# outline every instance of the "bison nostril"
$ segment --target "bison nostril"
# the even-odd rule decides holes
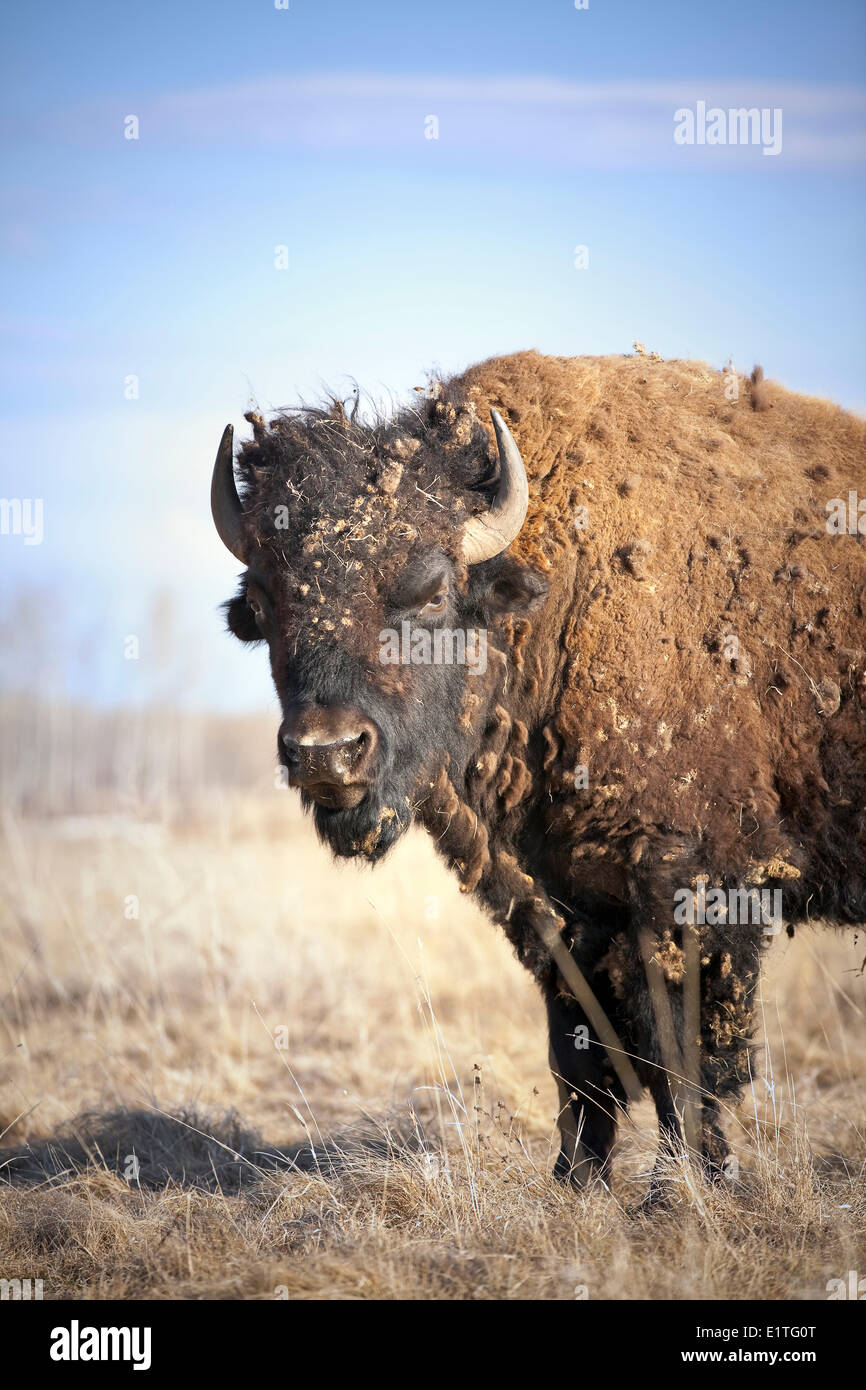
[[[378,739],[375,730],[367,728],[361,730],[354,739],[352,747],[353,758],[358,769],[365,768],[371,760],[378,746]]]
[[[346,805],[350,805],[349,795],[356,798],[363,795],[369,768],[379,744],[376,726],[354,709],[336,706],[309,706],[288,713],[278,735],[280,761],[288,770],[291,785],[307,788],[312,796],[326,805],[331,803],[318,795],[317,789],[327,785],[342,789],[340,795]]]
[[[300,754],[299,745],[293,740],[283,735],[282,741],[284,753],[288,762],[294,765],[298,764],[300,760]]]

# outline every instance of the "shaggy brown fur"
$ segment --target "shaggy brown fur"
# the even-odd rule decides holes
[[[545,732],[545,789],[557,796],[566,785],[568,839],[578,851],[578,876],[607,892],[615,886],[608,867],[636,863],[661,834],[700,842],[707,863],[752,883],[777,880],[788,888],[811,866],[812,916],[827,910],[861,921],[866,800],[866,550],[862,536],[828,536],[826,503],[853,490],[866,494],[866,424],[837,407],[773,388],[773,410],[759,418],[724,399],[719,374],[694,363],[649,364],[642,359],[551,359],[528,353],[484,363],[450,385],[450,393],[471,399],[481,419],[495,405],[509,421],[533,483],[530,513],[512,552],[550,577],[551,591],[543,616],[520,645],[524,681],[537,651],[546,677],[520,716]],[[589,789],[575,793],[571,775],[576,764],[589,767]],[[562,814],[554,808],[547,821],[558,826]]]
[[[866,551],[862,535],[828,535],[826,503],[866,489],[866,424],[832,405],[786,392],[754,373],[730,403],[722,376],[697,363],[549,358],[530,352],[488,361],[445,383],[391,422],[366,427],[337,409],[253,421],[255,439],[240,456],[253,575],[272,595],[271,661],[280,699],[354,700],[378,722],[393,750],[389,783],[364,822],[321,818],[316,825],[338,852],[379,856],[414,816],[427,826],[467,890],[479,893],[544,989],[550,1019],[552,1064],[561,1086],[563,1148],[556,1171],[581,1180],[607,1159],[624,1093],[598,1040],[581,1052],[574,1039],[586,1020],[550,957],[551,932],[566,942],[656,1100],[663,1139],[675,1143],[680,1131],[675,1077],[695,1044],[682,1023],[688,949],[698,961],[704,1156],[716,1166],[725,1158],[717,1104],[748,1080],[752,1005],[764,936],[761,925],[716,921],[686,940],[673,912],[675,893],[707,886],[780,889],[787,925],[818,915],[838,923],[866,921]],[[420,552],[446,555],[453,570],[452,618],[489,627],[490,659],[484,679],[378,662],[376,634],[392,618],[402,575]],[[530,480],[530,513],[507,555],[467,570],[459,555],[459,528],[468,513],[484,509],[495,464],[486,423],[492,406],[501,411],[518,442]],[[230,627],[250,639],[243,589],[229,609]]]

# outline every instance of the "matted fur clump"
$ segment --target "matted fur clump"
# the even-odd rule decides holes
[[[470,402],[456,407],[445,397],[440,383],[433,383],[415,408],[403,410],[394,420],[363,421],[335,397],[329,408],[304,408],[276,415],[268,425],[258,413],[247,414],[255,436],[242,447],[238,462],[248,533],[253,546],[292,556],[292,576],[300,583],[314,583],[336,572],[344,598],[351,599],[368,563],[387,564],[396,552],[404,556],[419,540],[438,545],[456,559],[459,555],[459,531],[469,512],[483,509],[483,487],[494,471],[489,438]]]

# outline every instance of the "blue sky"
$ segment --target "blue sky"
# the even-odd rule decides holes
[[[6,2],[3,17],[4,80],[0,100],[5,196],[0,235],[3,455],[0,496],[44,498],[45,538],[39,547],[0,535],[8,605],[26,601],[42,614],[55,657],[32,675],[109,699],[145,698],[157,688],[156,661],[123,662],[122,637],[147,634],[155,594],[174,615],[178,698],[241,708],[269,699],[266,661],[224,639],[214,607],[231,589],[235,566],[212,535],[206,504],[210,466],[223,423],[241,421],[251,397],[270,408],[355,377],[375,395],[402,397],[433,366],[449,372],[492,353],[531,346],[557,353],[629,352],[634,338],[663,354],[763,367],[786,384],[866,411],[864,252],[866,145],[866,8],[861,4],[640,4],[593,0],[579,12],[571,0],[410,5],[293,0],[285,12],[266,2],[44,6]],[[679,147],[673,140],[674,111],[701,102],[782,110],[783,143],[777,158],[753,146]],[[589,268],[574,269],[574,246],[589,247]],[[126,116],[139,118],[139,140],[124,139]],[[287,246],[288,269],[275,268],[275,247]],[[123,397],[128,376],[138,377],[138,399]],[[438,140],[424,138],[429,116],[438,118]]]

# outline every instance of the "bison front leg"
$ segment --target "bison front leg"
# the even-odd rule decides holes
[[[659,1125],[659,1151],[652,1177],[649,1201],[656,1201],[666,1193],[673,1170],[669,1160],[687,1151],[700,1162],[707,1177],[716,1182],[727,1170],[728,1146],[719,1120],[723,1103],[737,1101],[748,1079],[754,995],[759,973],[760,933],[751,925],[726,924],[719,926],[685,927],[659,933],[644,932],[640,942],[648,999],[641,1011],[643,1020],[642,1055],[650,1062],[649,1085],[656,1107]]]
[[[580,1007],[571,999],[563,997],[552,985],[546,997],[549,1031],[549,1063],[557,1085],[559,1100],[558,1126],[561,1140],[560,1150],[554,1169],[554,1176],[581,1188],[595,1178],[604,1176],[615,1137],[618,1113],[625,1100],[625,1095],[602,1046]]]
[[[738,1102],[752,1075],[751,1062],[755,994],[759,980],[761,948],[767,942],[760,927],[742,923],[717,932],[704,948],[701,973],[701,1074],[704,1098],[702,1117],[702,1159],[708,1175],[716,1179],[727,1174],[728,1147],[719,1122],[722,1105]]]

